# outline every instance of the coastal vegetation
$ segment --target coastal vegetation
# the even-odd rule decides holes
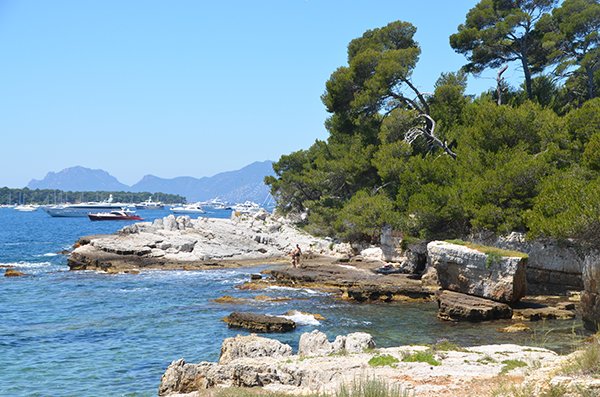
[[[0,205],[13,204],[58,204],[67,202],[72,203],[98,201],[106,200],[112,194],[114,202],[122,202],[135,203],[145,201],[151,196],[154,201],[160,201],[166,204],[179,203],[186,203],[185,197],[175,194],[142,192],[108,191],[65,191],[54,189],[32,189],[26,188],[18,189],[14,188],[2,187],[0,190]]]
[[[421,50],[414,37],[417,28],[408,22],[398,21],[368,31],[348,44],[348,64],[333,71],[321,99],[330,115],[325,124],[330,136],[324,141],[317,140],[311,147],[282,156],[274,165],[276,176],[265,178],[282,212],[304,214],[303,227],[312,234],[334,236],[348,242],[378,242],[382,226],[388,225],[408,236],[426,239],[447,239],[484,231],[502,234],[514,231],[527,233],[531,237],[575,238],[588,245],[600,245],[600,154],[600,100],[597,87],[600,82],[600,51],[598,47],[600,23],[600,4],[594,0],[531,0],[516,2],[481,0],[466,16],[465,21],[450,38],[450,45],[469,61],[461,70],[441,73],[432,93],[422,92],[412,78]],[[474,96],[466,94],[467,76],[499,68],[495,87]],[[514,68],[514,60],[523,73],[523,85],[511,87],[502,76],[507,67]]]

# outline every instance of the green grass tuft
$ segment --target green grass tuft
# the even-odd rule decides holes
[[[392,366],[400,361],[396,358],[390,355],[378,355],[373,357],[369,360],[368,364],[373,367],[384,366]]]
[[[442,364],[435,359],[434,355],[432,350],[427,350],[423,351],[419,351],[412,354],[409,354],[403,357],[402,362],[422,362],[427,363],[433,366],[438,366]]]
[[[467,352],[468,350],[455,343],[451,342],[447,340],[442,340],[431,346],[431,348],[435,351],[450,351]]]
[[[524,362],[519,360],[505,360],[501,363],[505,365],[504,366],[501,371],[500,374],[506,374],[514,369],[527,366],[527,363]]]
[[[575,358],[563,367],[561,372],[566,375],[589,375],[596,376],[600,375],[600,344],[595,338],[592,342],[586,345]]]

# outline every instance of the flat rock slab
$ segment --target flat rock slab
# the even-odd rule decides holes
[[[467,321],[476,322],[500,319],[511,319],[513,313],[511,307],[507,304],[447,290],[444,290],[436,294],[439,309],[438,313],[438,317],[443,320],[452,321]]]
[[[421,299],[427,299],[431,297],[431,292],[424,290],[420,281],[401,274],[387,275],[374,274],[371,270],[356,266],[335,264],[321,264],[314,266],[307,264],[306,268],[292,268],[274,269],[269,272],[278,284],[293,286],[304,286],[317,289],[322,288],[329,290],[334,289],[339,290],[344,298],[361,302],[378,301],[392,301],[404,298]]]
[[[276,332],[288,332],[294,330],[297,324],[293,321],[285,318],[254,313],[238,312],[234,312],[222,320],[227,323],[230,328],[242,328],[247,329],[253,332],[265,333]]]

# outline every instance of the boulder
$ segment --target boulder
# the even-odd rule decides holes
[[[586,255],[583,264],[582,275],[584,290],[581,295],[581,304],[582,318],[585,328],[596,332],[599,328],[600,320],[600,252],[596,251],[591,251]]]
[[[224,340],[221,348],[221,352],[219,360],[219,364],[226,364],[236,359],[241,358],[271,357],[278,358],[290,356],[292,353],[292,348],[288,345],[273,339],[265,338],[253,334],[248,336],[237,336],[233,338],[228,338]]]
[[[526,292],[526,271],[527,257],[492,255],[461,245],[440,241],[433,241],[427,245],[429,265],[436,269],[440,286],[444,289],[507,303],[517,302]]]
[[[172,231],[178,230],[178,224],[176,219],[174,215],[172,214],[164,218],[163,219],[163,227],[165,230]]]
[[[260,314],[241,312],[234,312],[224,319],[230,328],[243,328],[255,332],[265,333],[266,332],[286,332],[294,330],[297,324],[293,321],[285,318]]]
[[[349,333],[345,338],[345,342],[343,348],[347,353],[361,353],[368,349],[372,349],[375,348],[375,343],[373,338],[370,334],[362,332]]]
[[[507,304],[469,295],[447,290],[443,290],[436,294],[439,309],[438,313],[438,317],[443,320],[454,321],[467,321],[476,322],[493,320],[498,319],[510,319],[512,316],[512,309]]]
[[[320,331],[315,330],[309,333],[303,333],[300,338],[299,343],[298,355],[303,356],[322,356],[330,354],[334,352],[334,345],[328,341],[326,334]],[[340,352],[343,348],[343,344],[338,344],[337,346]]]
[[[161,378],[158,393],[159,396],[164,396],[181,393],[189,393],[206,388],[211,385],[206,376],[208,369],[217,364],[213,363],[187,364],[182,358],[171,363]]]

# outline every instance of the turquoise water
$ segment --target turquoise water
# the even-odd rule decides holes
[[[514,342],[562,349],[574,340],[572,334],[581,328],[579,321],[535,323],[536,331],[533,335],[510,335],[496,332],[508,322],[478,324],[449,324],[436,319],[435,303],[402,303],[363,305],[339,301],[328,295],[305,289],[271,289],[264,291],[244,291],[234,288],[265,267],[208,271],[147,271],[137,275],[109,275],[92,272],[68,272],[65,256],[55,253],[71,246],[81,235],[114,232],[127,223],[111,222],[91,222],[85,218],[51,218],[43,212],[21,213],[11,209],[0,208],[0,265],[11,265],[31,276],[16,278],[0,277],[0,396],[156,396],[161,375],[172,360],[184,357],[188,362],[213,361],[218,359],[221,342],[224,338],[246,333],[241,330],[229,330],[220,319],[235,310],[280,314],[292,309],[321,314],[327,318],[321,324],[301,325],[292,333],[270,335],[296,348],[300,333],[321,329],[332,338],[336,335],[359,331],[371,332],[379,346],[426,343],[447,339],[462,345]],[[250,298],[258,294],[295,299],[281,302],[254,302],[243,305],[226,305],[214,303],[212,299],[224,295]],[[168,214],[160,211],[139,211],[147,219]],[[207,216],[228,216],[221,211]]]

